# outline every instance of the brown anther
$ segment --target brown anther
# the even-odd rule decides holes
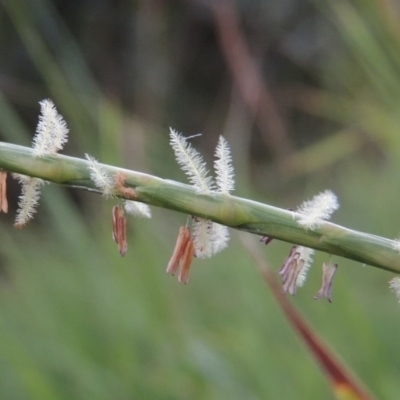
[[[288,271],[288,275],[287,275],[285,280],[283,283],[283,293],[289,292],[289,294],[294,295],[296,294],[297,286],[297,280],[298,276],[304,265],[304,261],[303,259],[299,260],[298,258],[300,253],[296,253],[297,257],[293,259]]]
[[[194,246],[193,242],[190,237],[187,243],[182,257],[180,261],[180,270],[178,278],[178,282],[186,284],[188,282],[189,276],[189,271],[194,255]]]
[[[331,297],[332,281],[338,267],[338,264],[328,263],[323,262],[323,269],[322,286],[315,297],[314,296],[315,301],[323,296],[327,298],[329,302],[332,302]]]
[[[127,222],[126,224],[126,219],[124,215],[124,211],[122,207],[114,206],[112,210],[113,222],[113,231],[112,236],[114,240],[118,245],[119,253],[120,251],[121,257],[125,255],[127,251],[126,228]]]
[[[280,275],[282,275],[282,280],[286,280],[286,278],[285,277],[287,273],[294,256],[296,253],[297,246],[292,246],[289,255],[285,261],[284,262],[282,266],[277,272]]]
[[[8,213],[8,204],[6,192],[7,185],[6,181],[7,177],[7,172],[5,171],[0,171],[0,212]]]
[[[290,251],[289,255],[277,273],[282,276],[283,292],[284,294],[288,292],[292,295],[296,295],[297,285],[297,281],[300,273],[304,266],[305,260],[300,258],[300,253],[297,246],[293,246]]]
[[[186,226],[180,227],[178,236],[172,256],[168,264],[166,272],[170,274],[174,275],[179,266],[181,260],[184,254],[188,241],[190,241],[190,229]]]
[[[137,196],[136,191],[132,188],[130,188],[125,186],[125,181],[126,177],[123,173],[119,172],[118,174],[117,172],[115,183],[116,181],[115,187],[119,195],[123,196],[125,198],[132,200],[136,200]]]
[[[174,249],[173,254],[168,264],[166,272],[174,275],[178,268],[181,270],[179,270],[178,281],[186,284],[188,282],[190,266],[195,255],[194,243],[191,237],[190,229],[186,225],[180,228],[176,244]]]

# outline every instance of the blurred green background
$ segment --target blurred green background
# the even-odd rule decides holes
[[[400,196],[400,5],[394,0],[246,0],[226,3],[231,13],[219,13],[206,1],[4,0],[0,1],[0,137],[7,142],[30,145],[37,122],[40,100],[51,97],[70,126],[70,139],[63,153],[81,157],[87,152],[103,162],[186,182],[167,143],[169,125],[187,135],[203,132],[193,143],[210,163],[219,134],[223,134],[231,144],[237,179],[236,194],[281,207],[293,207],[328,187],[338,195],[342,206],[332,220],[351,228],[393,238],[399,234],[398,207]],[[248,254],[242,249],[234,231],[230,248],[210,260],[195,260],[187,287],[164,273],[179,229],[186,216],[153,207],[153,220],[129,220],[129,251],[122,260],[111,238],[111,209],[114,203],[95,194],[48,185],[44,189],[37,216],[24,230],[15,230],[12,225],[18,198],[18,186],[9,179],[10,214],[1,216],[0,233],[0,399],[334,399],[330,387],[321,370],[288,324]],[[333,303],[313,300],[321,279],[320,265],[328,256],[318,253],[306,284],[292,300],[340,357],[348,363],[379,399],[398,399],[400,363],[400,308],[386,283],[393,277],[386,272],[337,257],[339,269],[333,289]],[[275,242],[262,249],[271,267],[278,269],[290,250],[290,244]],[[230,28],[239,22],[240,47]]]

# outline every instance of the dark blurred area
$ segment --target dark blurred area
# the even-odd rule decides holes
[[[0,140],[30,146],[37,122],[40,99],[51,98],[69,125],[70,139],[63,153],[81,158],[87,152],[100,161],[186,183],[169,146],[169,126],[186,135],[203,134],[191,141],[210,164],[219,135],[224,135],[231,145],[237,181],[235,194],[286,208],[292,207],[328,188],[338,194],[342,206],[333,222],[394,239],[400,230],[395,216],[399,197],[400,137],[400,12],[398,2],[389,0],[220,0],[145,0],[141,1],[71,0],[1,0],[0,13]],[[20,188],[9,179],[11,214],[2,218],[0,260],[7,277],[0,288],[0,399],[242,399],[281,398],[300,399],[335,398],[324,376],[295,335],[233,233],[233,245],[219,256],[196,264],[187,288],[163,275],[177,232],[186,217],[155,208],[152,221],[130,221],[128,256],[121,260],[110,238],[111,201],[91,193],[52,186],[45,187],[37,217],[21,232],[11,228]],[[340,258],[338,278],[333,291],[333,305],[311,301],[320,284],[320,267],[325,255],[318,255],[308,282],[294,300],[313,325],[380,398],[396,398],[398,387],[398,305],[386,286],[390,275]],[[271,266],[278,269],[288,252],[289,244],[272,242],[264,253]]]
[[[166,132],[169,124],[186,133],[202,132],[201,146],[211,151],[219,134],[224,132],[226,125],[242,123],[246,126],[240,132],[243,156],[249,162],[251,178],[262,184],[258,171],[274,166],[274,174],[268,174],[269,181],[281,181],[280,169],[291,170],[287,160],[296,151],[332,132],[336,124],[302,110],[297,101],[306,89],[316,89],[322,86],[325,65],[339,45],[332,28],[327,26],[324,18],[312,3],[300,1],[270,2],[260,1],[240,2],[174,1],[149,1],[142,2],[120,1],[90,1],[22,2],[23,6],[10,5],[9,13],[21,15],[17,28],[6,12],[2,12],[3,48],[1,88],[5,95],[33,125],[37,114],[37,102],[44,97],[62,96],[61,89],[56,87],[58,80],[69,86],[70,96],[64,95],[64,101],[70,101],[73,96],[93,110],[84,110],[90,117],[87,141],[97,143],[99,118],[95,111],[103,100],[117,105],[122,112]],[[149,140],[158,140],[147,128],[145,133]],[[51,62],[56,70],[47,75]],[[130,130],[123,136],[136,134]]]

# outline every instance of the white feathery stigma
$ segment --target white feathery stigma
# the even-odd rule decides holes
[[[111,197],[115,195],[115,180],[105,169],[99,162],[89,155],[85,154],[86,159],[88,160],[89,164],[90,177],[93,182],[97,188],[101,190],[103,195],[107,197]]]
[[[36,211],[40,196],[40,187],[44,185],[44,181],[38,178],[32,178],[24,175],[18,174],[13,174],[14,178],[18,179],[21,185],[21,193],[19,197],[18,208],[15,222],[15,226],[20,227],[24,226],[33,216]]]
[[[299,287],[303,286],[306,280],[308,271],[311,266],[312,262],[312,257],[314,253],[314,250],[310,248],[301,246],[298,246],[296,250],[300,255],[299,256],[299,261],[303,261],[304,263],[301,269],[298,274],[296,281],[296,286]]]
[[[296,211],[301,215],[297,221],[299,225],[306,229],[310,229],[312,230],[318,228],[324,220],[328,220],[333,212],[339,208],[338,200],[335,194],[329,190],[327,190],[317,195],[311,200],[305,202],[300,205]]]
[[[230,238],[228,229],[226,226],[218,224],[206,219],[196,217],[192,222],[193,230],[192,235],[194,244],[196,257],[201,258],[208,258],[218,253],[227,247]]]
[[[235,181],[234,178],[234,172],[229,144],[223,136],[220,136],[216,149],[215,154],[216,159],[214,163],[214,167],[216,175],[217,192],[227,194],[234,190]]]
[[[68,129],[66,123],[62,117],[57,111],[52,101],[48,99],[40,101],[41,113],[37,127],[36,134],[33,139],[33,154],[37,157],[41,157],[50,154],[56,153],[63,148],[68,139]]]
[[[151,212],[150,207],[146,204],[130,200],[125,200],[124,203],[124,207],[126,212],[139,218],[151,218]]]
[[[228,246],[229,239],[230,237],[228,228],[226,226],[216,223],[212,223],[212,225],[210,235],[210,239],[212,247],[212,254],[217,254]]]
[[[212,178],[208,174],[205,163],[202,157],[183,136],[170,127],[170,144],[175,153],[175,157],[177,161],[198,193],[210,194],[213,188]]]
[[[43,156],[56,153],[61,150],[67,141],[68,129],[64,119],[58,113],[52,101],[50,100],[43,100],[39,103],[41,108],[41,112],[35,135],[33,139],[32,148],[33,155],[36,157],[43,157]],[[14,174],[14,176],[22,184],[18,207],[15,224],[18,228],[23,226],[32,218],[38,204],[40,196],[40,188],[45,182],[38,178],[33,178],[19,174]]]
[[[201,218],[195,218],[193,224],[193,228],[192,235],[195,252],[195,256],[198,258],[210,258],[213,254],[213,247],[211,231],[212,231],[213,225],[212,221]]]
[[[234,172],[229,144],[223,136],[220,136],[215,152],[216,159],[214,163],[214,167],[216,175],[216,180],[217,192],[228,195],[234,188],[235,183],[234,176]],[[227,247],[229,240],[229,231],[226,226],[215,223],[213,223],[211,233],[211,239],[213,246],[213,254],[215,254]]]
[[[396,277],[395,277],[390,281],[389,282],[389,286],[395,295],[399,303],[400,303],[400,277],[398,276]]]

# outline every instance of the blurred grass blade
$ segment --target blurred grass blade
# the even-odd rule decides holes
[[[47,86],[53,98],[68,119],[72,131],[81,132],[84,125],[87,131],[85,135],[79,135],[80,142],[86,146],[93,145],[92,135],[87,134],[95,130],[94,120],[90,117],[90,113],[95,116],[94,112],[90,111],[96,109],[93,98],[91,101],[83,101],[82,96],[78,96],[70,80],[64,73],[60,67],[58,61],[52,54],[39,31],[36,23],[34,19],[34,14],[30,8],[29,4],[23,1],[19,0],[12,1],[6,0],[3,4],[14,25],[32,60]]]

